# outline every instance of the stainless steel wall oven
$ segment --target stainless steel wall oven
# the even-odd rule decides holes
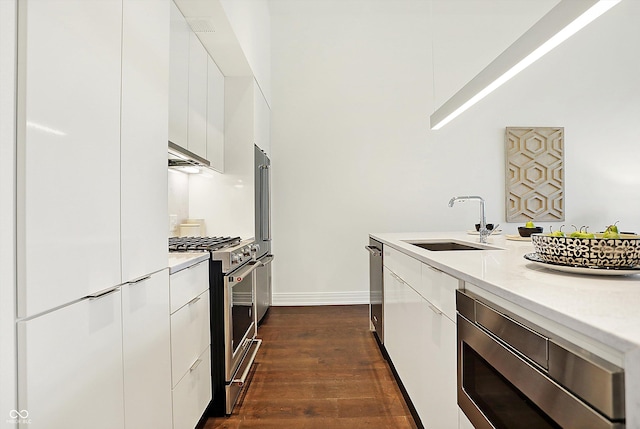
[[[624,370],[562,339],[558,338],[487,301],[468,292],[457,290],[458,382],[458,405],[477,429],[530,429],[559,428],[578,429],[625,428],[624,389]]]

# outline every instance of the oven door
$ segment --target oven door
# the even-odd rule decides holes
[[[534,364],[522,358],[518,353],[494,338],[478,326],[458,314],[458,403],[476,429],[506,429],[510,428],[529,429],[562,428],[572,429],[599,428],[605,429],[624,428],[624,423],[611,421],[593,409],[547,375]]]
[[[256,334],[256,305],[255,270],[263,264],[253,261],[224,277],[225,297],[225,378],[227,383],[231,382],[250,346]]]

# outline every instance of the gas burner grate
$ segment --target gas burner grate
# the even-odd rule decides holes
[[[241,240],[240,237],[232,237],[228,236],[226,237],[170,237],[168,243],[170,252],[202,251],[203,250],[210,251],[219,250],[234,245],[239,244]]]

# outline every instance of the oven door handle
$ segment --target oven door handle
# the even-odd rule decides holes
[[[232,383],[236,383],[240,386],[244,385],[246,379],[254,361],[258,351],[262,343],[262,339],[257,339],[257,338],[251,341],[257,346],[255,348],[249,357],[246,356],[244,357],[249,359],[240,378],[232,380]]]
[[[261,261],[255,261],[249,263],[247,268],[246,268],[236,273],[232,273],[231,277],[239,277],[243,278],[245,277],[256,269],[264,265]]]

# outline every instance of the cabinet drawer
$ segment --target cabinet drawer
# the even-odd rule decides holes
[[[173,429],[193,429],[198,422],[212,398],[210,348],[207,348],[198,358],[200,361],[194,364],[180,382],[173,390]]]
[[[209,295],[207,291],[198,296],[171,316],[171,346],[172,368],[172,386],[176,386],[181,379],[187,374],[194,363],[210,343]]]
[[[384,250],[383,261],[384,265],[401,278],[406,283],[415,288],[421,283],[421,262],[399,251],[388,246],[384,246]]]
[[[440,311],[444,313],[451,321],[456,321],[456,312],[455,291],[460,287],[459,280],[451,276],[428,265],[423,263],[421,273],[422,276],[420,284],[417,290],[421,295]]]
[[[208,272],[208,260],[199,263],[186,269],[176,272],[170,276],[170,301],[172,314],[206,290],[208,290],[209,285]]]

